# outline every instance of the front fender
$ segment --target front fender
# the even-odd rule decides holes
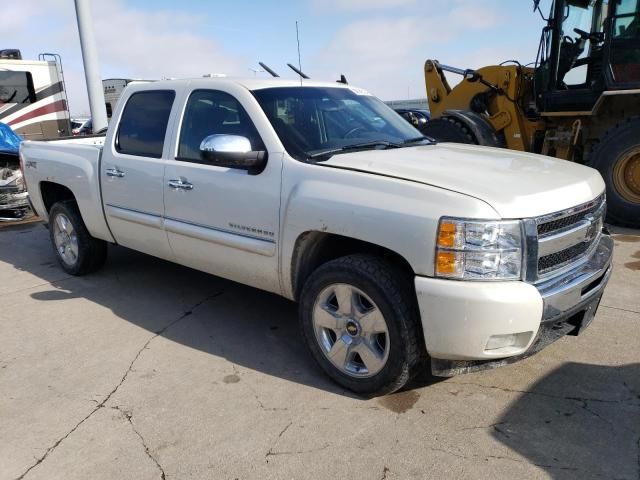
[[[297,165],[286,164],[283,185],[283,200],[281,216],[281,250],[280,260],[283,290],[286,296],[293,298],[293,286],[292,257],[298,238],[303,234],[314,231],[334,234],[359,240],[383,247],[396,253],[405,259],[416,274],[428,276],[433,275],[435,237],[439,218],[445,215],[484,218],[494,218],[497,214],[489,205],[477,199],[458,193],[419,183],[374,174],[352,171],[319,164],[304,164],[296,161]]]

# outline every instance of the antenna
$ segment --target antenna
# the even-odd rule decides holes
[[[261,67],[268,73],[273,77],[279,77],[279,75],[265,64],[266,63],[260,62],[258,62],[260,66]]]
[[[337,83],[341,83],[347,85],[348,83],[348,82],[345,75],[343,74],[342,73],[339,80],[337,80]]]
[[[302,78],[304,79],[308,79],[311,77],[309,77],[303,72],[291,64],[289,63],[287,63],[288,68],[289,67]]]
[[[296,37],[297,41],[298,59],[298,68],[297,72],[296,69],[292,67],[294,71],[299,74],[301,78],[300,77],[301,84],[302,86],[302,79],[305,78],[309,78],[302,74],[301,59],[300,43],[299,32],[299,27],[297,19],[296,21]]]

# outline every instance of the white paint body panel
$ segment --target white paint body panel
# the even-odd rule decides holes
[[[592,200],[604,191],[605,185],[599,173],[594,169],[570,162],[539,155],[503,149],[448,143],[431,146],[421,146],[398,151],[392,150],[357,152],[333,156],[326,164],[409,179],[462,193],[485,201],[495,208],[501,217],[515,219],[533,217],[569,208]]]
[[[472,146],[446,144],[337,155],[319,164],[302,163],[289,156],[250,90],[278,86],[299,86],[299,81],[267,80],[196,79],[129,85],[123,94],[102,147],[90,139],[59,142],[25,142],[22,148],[23,162],[35,161],[38,168],[25,168],[26,180],[37,212],[47,218],[38,186],[42,180],[58,182],[72,189],[91,235],[294,299],[293,261],[299,239],[309,232],[322,232],[354,238],[390,249],[405,259],[416,274],[416,286],[427,348],[435,358],[473,359],[494,358],[484,350],[489,336],[539,330],[543,302],[535,287],[521,282],[459,282],[433,279],[435,238],[439,219],[444,216],[486,219],[525,218],[551,213],[592,200],[605,190],[600,174],[587,167],[530,154]],[[253,121],[267,149],[269,161],[263,173],[252,176],[243,171],[176,160],[178,134],[188,94],[195,89],[214,89],[230,93],[241,103]],[[161,160],[118,155],[113,146],[119,118],[129,97],[136,91],[172,88],[176,93]],[[195,189],[181,192],[168,187],[168,180],[184,176]],[[104,178],[105,168],[117,168],[127,173],[124,178]],[[352,88],[335,84],[304,81],[305,85]]]
[[[24,170],[30,199],[38,215],[46,220],[48,216],[44,204],[39,186],[43,182],[58,183],[67,187],[72,191],[77,201],[78,206],[87,227],[94,237],[110,242],[114,241],[106,222],[102,207],[99,177],[99,169],[102,141],[98,142],[91,138],[43,142],[25,141],[20,144],[20,156],[27,161]]]

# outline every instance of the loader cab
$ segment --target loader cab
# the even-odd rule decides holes
[[[587,112],[591,110],[602,93],[607,90],[631,89],[640,87],[640,0],[554,0],[551,6],[546,26],[543,31],[537,62],[536,77],[536,101],[540,112]],[[539,10],[541,6],[539,1],[534,3]]]

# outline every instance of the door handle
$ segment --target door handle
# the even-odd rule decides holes
[[[117,168],[107,168],[105,172],[107,176],[121,178],[125,176],[125,173]]]
[[[192,184],[188,182],[185,178],[181,177],[178,179],[173,179],[168,181],[169,188],[170,187],[176,189],[188,190],[192,190],[194,188]]]

